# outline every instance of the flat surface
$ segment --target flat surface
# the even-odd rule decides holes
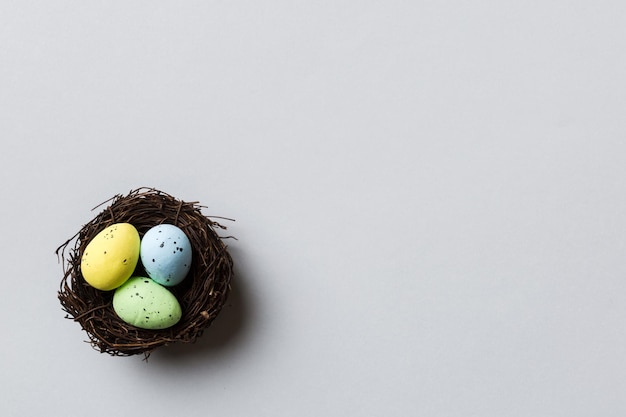
[[[258,1],[154,2],[0,1],[0,170],[3,200],[0,219],[3,286],[0,307],[0,414],[4,416],[50,415],[129,416],[625,416],[626,408],[626,3],[622,1],[554,1],[547,2],[479,1],[320,1],[316,2]],[[62,270],[53,251],[95,215],[91,208],[114,195],[142,186],[156,187],[182,199],[206,204],[205,214],[235,218],[227,223],[237,275],[231,302],[198,344],[157,350],[146,364],[141,357],[115,358],[92,351],[79,325],[65,318],[56,297]]]

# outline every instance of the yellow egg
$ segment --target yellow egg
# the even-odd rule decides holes
[[[81,273],[89,285],[100,290],[108,291],[118,287],[128,280],[134,271],[139,258],[140,244],[140,237],[135,227],[128,223],[116,223],[104,229],[93,238],[86,247],[81,259]]]

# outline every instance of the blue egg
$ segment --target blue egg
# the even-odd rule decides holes
[[[140,257],[145,270],[149,277],[158,283],[165,286],[173,286],[179,284],[186,276],[190,270],[192,259],[192,250],[190,242],[188,238],[182,230],[176,226],[169,224],[162,224],[152,228],[147,231],[141,240],[140,251]]]

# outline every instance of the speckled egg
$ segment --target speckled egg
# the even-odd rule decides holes
[[[154,330],[169,328],[179,322],[182,316],[182,311],[179,303],[175,296],[166,288],[146,277],[132,277],[116,290],[113,297],[113,308],[116,314],[125,322],[138,328]]]
[[[116,223],[106,228],[99,233],[88,243],[81,257],[81,273],[88,284],[100,290],[108,291],[116,288],[123,284],[133,273],[139,259],[140,245],[140,237],[135,227],[128,223]]]
[[[171,224],[162,224],[149,229],[141,240],[140,258],[148,276],[160,284],[166,286],[173,286],[179,284],[187,275],[190,269],[192,260],[192,250],[190,242],[188,238],[182,230],[176,226]]]

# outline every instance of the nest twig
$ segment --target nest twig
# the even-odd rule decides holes
[[[233,275],[233,263],[226,246],[216,232],[215,228],[226,229],[201,213],[201,206],[196,202],[185,202],[152,188],[139,188],[125,196],[117,195],[101,204],[112,203],[55,251],[63,263],[64,276],[61,281],[58,297],[67,316],[80,324],[87,334],[93,347],[103,353],[119,356],[142,354],[148,356],[151,351],[160,346],[176,342],[193,343],[211,323],[224,305],[230,290],[230,282]],[[82,275],[80,267],[81,257],[88,243],[104,228],[119,222],[131,223],[138,231],[141,238],[153,226],[164,223],[174,224],[183,230],[188,237],[192,246],[192,264],[188,275],[179,285],[169,288],[179,301],[183,312],[181,320],[173,327],[161,330],[148,330],[137,328],[122,321],[114,311],[112,305],[113,291],[100,291],[87,284]],[[146,276],[140,262],[134,275]]]

